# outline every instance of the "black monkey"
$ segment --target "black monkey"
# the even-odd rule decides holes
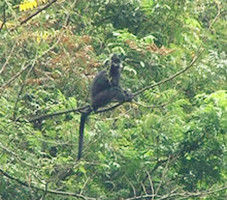
[[[79,132],[79,141],[78,156],[78,160],[81,158],[82,154],[83,144],[84,128],[85,122],[88,116],[92,111],[92,110],[96,111],[97,109],[106,105],[112,101],[117,100],[118,102],[131,101],[133,95],[129,93],[124,90],[120,87],[119,83],[121,72],[121,61],[118,55],[114,54],[111,58],[109,70],[104,70],[98,73],[94,79],[91,88],[91,107],[86,107],[86,109],[82,112],[81,117]]]

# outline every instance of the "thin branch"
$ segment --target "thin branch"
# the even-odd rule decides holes
[[[26,65],[28,66],[22,67],[21,71],[20,71],[14,75],[11,79],[7,80],[9,81],[5,83],[0,87],[0,92],[2,90],[9,85],[16,79],[25,71],[30,67],[30,64]],[[22,65],[25,65],[25,61],[24,64]]]
[[[157,199],[157,200],[161,200],[168,199],[172,197],[172,198],[174,197],[178,197],[179,200],[180,196],[182,200],[183,199],[193,197],[203,197],[207,196],[211,194],[214,194],[218,192],[223,191],[227,189],[227,186],[223,186],[225,187],[221,187],[215,190],[209,190],[198,192],[193,192],[195,193],[190,192],[186,192],[176,193],[172,191],[172,192],[169,193],[171,194],[167,194]]]
[[[1,169],[0,170],[0,174],[1,174],[10,179],[17,182],[18,183],[23,186],[26,187],[35,189],[39,191],[45,192],[51,194],[66,196],[70,196],[75,197],[86,200],[95,200],[95,198],[89,197],[87,197],[83,195],[70,192],[59,191],[55,190],[47,190],[47,188],[41,188],[21,180],[12,176],[6,172]]]
[[[16,46],[17,42],[15,42],[7,58],[0,71],[0,75],[3,73],[9,61],[12,56],[12,54]]]
[[[34,13],[32,14],[28,17],[22,21],[21,20],[20,25],[24,24],[25,23],[31,19],[35,16],[37,15],[44,10],[51,6],[51,5],[57,1],[58,0],[53,0],[47,4],[43,7],[39,9]]]
[[[154,200],[154,196],[155,192],[154,191],[154,187],[153,182],[149,173],[147,170],[145,170],[148,177],[148,179],[149,181],[152,194],[153,195],[152,200]]]
[[[9,0],[4,0],[6,5],[7,5],[8,9],[12,12],[11,13],[13,16],[16,22],[18,22],[18,20],[17,15],[15,11],[12,7],[12,3],[10,2],[9,1]]]
[[[142,183],[144,182],[141,182],[141,186],[143,190],[144,193],[147,194],[148,194],[146,190],[146,188],[144,184]]]
[[[212,28],[214,24],[217,20],[221,14],[221,9],[220,2],[214,1],[216,3],[218,11],[217,10],[217,15],[215,17],[211,22],[209,25],[208,29],[211,30],[211,28]]]
[[[61,115],[66,114],[73,112],[81,112],[85,109],[89,107],[90,106],[84,106],[76,109],[72,109],[64,111],[62,111],[50,114],[43,115],[35,117],[33,117],[27,120],[27,122],[34,122],[38,120],[43,120],[49,118],[50,118]],[[16,120],[22,122],[24,122],[20,120],[20,119]]]
[[[3,16],[3,21],[0,27],[0,33],[2,29],[6,22],[6,5],[4,2],[3,9],[3,13],[2,18]]]
[[[91,178],[89,176],[84,183],[82,188],[80,192],[80,195],[82,195],[85,187],[86,187],[87,183],[89,182]]]
[[[77,4],[78,2],[79,4],[79,0],[74,0],[74,1],[71,5],[70,9],[67,15],[65,22],[65,26],[68,26],[70,22],[70,14],[73,10]],[[74,12],[74,14],[75,14],[75,13]]]
[[[162,172],[162,176],[159,184],[155,192],[156,197],[157,196],[160,189],[164,180],[166,173],[167,172],[170,161],[170,155],[166,163],[164,170]]]
[[[134,196],[136,196],[136,190],[134,186],[128,178],[126,176],[126,179],[132,188]]]

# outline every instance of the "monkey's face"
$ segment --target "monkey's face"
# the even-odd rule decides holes
[[[111,66],[114,66],[116,68],[120,68],[121,64],[121,61],[118,55],[117,54],[113,54],[113,56],[111,58]]]
[[[121,63],[121,61],[118,55],[117,54],[113,54],[112,58],[111,56],[111,62],[113,63],[117,63],[115,64],[119,63],[117,64]]]

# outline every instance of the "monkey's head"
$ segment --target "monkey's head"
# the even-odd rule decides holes
[[[120,68],[121,64],[121,60],[119,56],[117,54],[113,54],[111,57],[111,66],[118,68]]]

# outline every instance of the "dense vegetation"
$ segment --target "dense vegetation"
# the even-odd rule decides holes
[[[79,199],[148,199],[152,200],[171,199],[191,199],[224,200],[226,196],[226,160],[227,105],[226,84],[226,7],[226,1],[222,0],[168,0],[91,0],[1,0],[0,5],[0,199],[5,200],[38,199],[42,200]],[[110,104],[106,112],[91,114],[85,129],[85,139],[83,159],[79,162],[76,161],[78,144],[78,133],[80,113],[75,110],[89,103],[89,89],[91,81],[98,72],[104,68],[103,64],[112,53],[119,53],[125,56],[121,82],[122,88],[129,88],[136,95],[132,102],[123,104],[113,109]]]

